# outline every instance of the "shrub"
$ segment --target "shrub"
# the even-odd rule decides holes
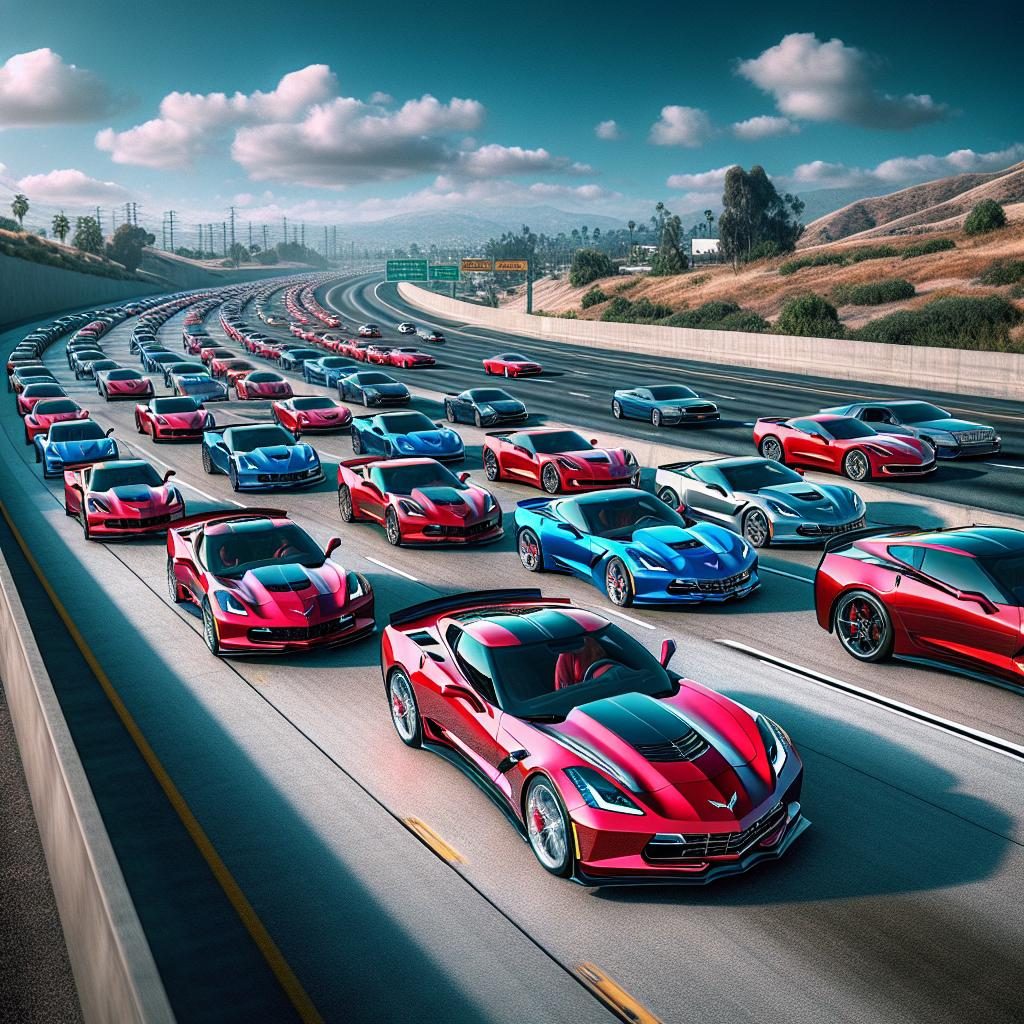
[[[876,246],[870,246],[848,251],[849,263],[858,263],[863,261],[876,259],[889,258],[896,256],[898,252],[895,248],[889,245],[880,245]]]
[[[571,284],[577,287],[588,284],[597,279],[613,275],[615,270],[611,260],[606,254],[594,249],[579,249],[574,253],[570,269],[569,279]]]
[[[634,302],[622,296],[614,296],[600,316],[602,321],[640,323],[661,320],[671,315],[673,311],[671,307],[666,305],[653,303],[646,297],[642,297]]]
[[[880,343],[996,351],[1023,352],[1024,343],[1010,338],[1010,329],[1024,321],[1024,313],[1002,296],[970,297],[951,296],[937,299],[918,310],[897,312],[870,322],[852,334],[857,339]]]
[[[254,260],[261,265],[273,265],[279,263],[279,256],[275,250],[269,249],[260,252],[254,255]]]
[[[776,332],[789,335],[832,338],[841,338],[844,334],[844,328],[838,317],[836,308],[820,295],[810,293],[788,299],[783,307],[776,325]]]
[[[987,285],[998,286],[1015,284],[1024,280],[1024,260],[1013,260],[1008,262],[998,261],[990,265],[979,277],[979,282]]]
[[[771,327],[765,319],[755,312],[743,309],[734,303],[725,301],[710,301],[694,309],[676,313],[660,322],[665,326],[699,328],[703,329],[741,331],[756,333],[764,333]]]
[[[617,294],[623,294],[637,287],[641,282],[639,277],[634,277],[617,286],[615,290]]]
[[[975,205],[965,220],[964,227],[965,233],[971,235],[984,233],[1004,227],[1007,221],[1004,209],[997,201],[986,199]]]
[[[905,279],[893,278],[858,284],[840,284],[833,289],[832,297],[837,304],[866,305],[878,305],[912,298],[916,293],[914,285]]]
[[[1010,290],[1010,297],[1017,299],[1024,299],[1024,283],[1023,283],[1012,286]]]
[[[585,309],[605,301],[610,297],[598,287],[594,286],[583,295],[581,299],[581,306]]]
[[[842,254],[825,252],[796,258],[787,261],[780,265],[779,270],[780,275],[787,276],[807,267],[830,265],[846,265],[847,257]]]
[[[775,258],[782,255],[787,251],[791,251],[791,246],[789,250],[785,249],[776,242],[772,240],[764,240],[753,246],[746,258],[746,262],[752,262],[758,260]]]
[[[751,310],[740,310],[728,315],[714,325],[713,329],[731,331],[735,331],[751,333],[768,333],[772,326],[762,316]]]
[[[950,239],[930,239],[905,248],[900,254],[902,259],[909,259],[955,249],[955,242]]]
[[[573,310],[570,309],[558,314],[559,318],[570,319],[577,319],[577,313]]]
[[[19,226],[16,220],[4,216],[0,216],[0,229],[1,229],[13,232],[21,232],[22,229]]]

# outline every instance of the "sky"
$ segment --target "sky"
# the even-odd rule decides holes
[[[264,1],[146,5],[120,0],[5,2],[0,35],[0,213],[14,191],[24,191],[39,211],[138,204],[140,222],[157,223],[173,208],[180,224],[222,220],[232,204],[242,219],[340,224],[435,211],[477,213],[538,205],[644,220],[657,200],[682,211],[717,204],[726,167],[759,163],[788,191],[857,187],[875,193],[960,171],[997,169],[1024,159],[1024,103],[1020,103],[1019,58],[1024,38],[1020,3],[982,1],[971,5],[872,0],[840,5],[813,3],[689,5],[639,2],[560,5],[526,0],[507,5],[389,0],[372,5],[307,0],[288,5]]]

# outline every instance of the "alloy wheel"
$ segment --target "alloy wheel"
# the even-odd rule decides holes
[[[651,419],[652,425],[656,428],[660,428],[662,421],[662,412],[658,409],[653,409],[651,413]]]
[[[866,455],[858,449],[854,449],[847,454],[843,462],[844,471],[848,478],[855,481],[862,481],[868,478],[870,474],[870,465]]]
[[[560,489],[561,483],[557,469],[549,462],[544,468],[542,472],[542,485],[544,490],[550,494],[557,494]]]
[[[541,549],[539,540],[534,532],[527,528],[520,533],[517,546],[520,559],[522,564],[528,571],[535,572],[541,571],[542,567]]]
[[[678,495],[672,488],[665,486],[658,491],[658,496],[661,501],[673,508],[678,508],[680,504],[680,499]]]
[[[396,512],[393,507],[389,507],[385,517],[385,526],[386,536],[389,543],[394,546],[400,546],[402,542],[399,520]]]
[[[770,538],[770,525],[764,512],[759,509],[753,509],[748,512],[743,520],[743,537],[756,549],[767,545]]]
[[[890,652],[892,644],[892,630],[889,616],[880,602],[871,595],[862,591],[856,591],[843,597],[836,611],[835,626],[837,634],[844,649],[858,660],[871,662],[884,659]]]
[[[345,485],[341,485],[338,491],[338,501],[339,513],[342,520],[347,523],[353,522],[354,518],[354,513],[350,489]]]
[[[483,456],[483,461],[486,478],[490,481],[497,481],[500,477],[500,470],[497,457],[491,449],[485,449]]]
[[[613,417],[617,419],[621,419],[623,414],[620,402],[617,400],[613,400],[612,407],[612,411]]]
[[[784,455],[781,443],[774,437],[768,437],[763,440],[761,446],[761,452],[762,456],[771,461],[780,462],[784,462]]]
[[[606,593],[613,604],[620,607],[627,607],[632,603],[633,591],[632,581],[624,565],[617,557],[610,560],[606,569],[605,578]]]
[[[570,858],[568,839],[568,827],[557,797],[546,778],[533,783],[528,794],[526,809],[526,821],[529,840],[536,857],[547,870],[556,874],[563,874],[569,866]]]
[[[405,673],[396,669],[390,676],[388,687],[389,704],[393,724],[400,738],[409,746],[419,747],[422,739],[421,725],[417,706],[411,683]]]
[[[204,638],[209,650],[216,655],[220,653],[220,646],[213,614],[208,601],[204,601],[202,609],[203,625]]]

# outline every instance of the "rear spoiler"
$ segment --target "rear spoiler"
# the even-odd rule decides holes
[[[417,604],[391,613],[389,621],[392,626],[399,626],[432,615],[463,609],[467,610],[476,606],[487,607],[496,605],[530,603],[545,601],[561,604],[569,604],[569,598],[544,598],[540,590],[536,588],[492,590],[465,592],[446,596]]]
[[[823,556],[841,547],[846,547],[858,540],[887,535],[901,535],[920,532],[924,529],[917,524],[895,524],[867,527],[838,535],[826,541],[823,548]]]
[[[494,437],[505,438],[509,437],[512,432],[507,430],[502,431],[495,431],[485,432],[485,436],[490,437]]]
[[[171,529],[178,530],[204,523],[261,518],[289,518],[289,512],[281,509],[251,507],[242,509],[228,510],[214,510],[196,514],[174,521],[171,525]]]
[[[676,462],[658,465],[657,469],[662,470],[679,470],[702,464],[708,461],[714,461],[702,459],[703,460],[693,460]]]
[[[558,500],[558,496],[550,497],[534,497],[525,499],[518,501],[516,507],[531,510],[543,508],[549,506],[553,501]]]
[[[771,416],[766,417],[758,417],[757,422],[772,423],[783,423],[788,421],[789,417]]]
[[[339,468],[343,466],[349,468],[354,468],[371,464],[390,461],[384,455],[370,455],[368,456],[360,456],[342,460],[338,464]]]

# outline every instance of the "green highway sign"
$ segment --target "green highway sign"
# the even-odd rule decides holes
[[[447,281],[454,282],[460,280],[459,264],[431,264],[429,267],[429,279],[433,281]]]
[[[386,261],[386,281],[391,282],[407,281],[426,282],[431,279],[428,275],[428,261],[424,259],[395,259]]]

